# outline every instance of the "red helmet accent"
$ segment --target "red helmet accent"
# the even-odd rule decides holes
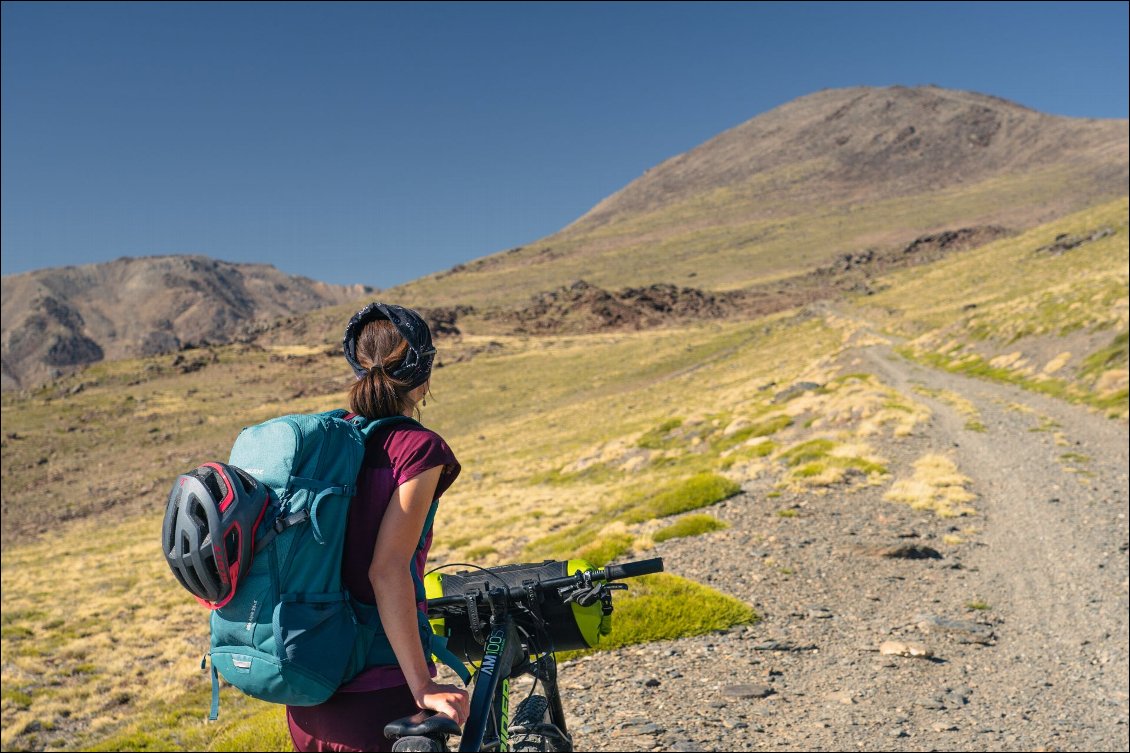
[[[269,506],[270,498],[267,487],[237,467],[220,463],[206,463],[178,477],[169,495],[162,535],[166,559],[178,581],[205,606],[216,610],[228,603],[237,590],[240,574],[250,568],[254,556],[256,532]]]

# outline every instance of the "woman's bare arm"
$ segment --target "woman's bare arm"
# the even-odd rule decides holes
[[[431,678],[419,636],[416,596],[410,566],[444,466],[435,466],[400,485],[394,493],[381,524],[368,574],[373,588],[382,625],[418,706],[447,714],[461,724],[466,720],[469,701],[466,691],[454,686],[436,684]]]

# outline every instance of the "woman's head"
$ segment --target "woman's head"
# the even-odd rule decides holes
[[[435,352],[427,324],[416,312],[402,307],[374,303],[354,315],[347,327],[343,343],[346,358],[358,379],[349,393],[350,410],[371,419],[409,413],[426,393]]]

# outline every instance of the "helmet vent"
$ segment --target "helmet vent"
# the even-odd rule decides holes
[[[226,485],[221,485],[219,472],[213,471],[206,474],[202,480],[212,495],[213,499],[218,502],[226,497],[227,494]]]

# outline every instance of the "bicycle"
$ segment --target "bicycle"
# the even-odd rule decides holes
[[[448,751],[447,737],[462,734],[458,751],[573,751],[558,687],[555,651],[586,647],[576,642],[571,606],[590,607],[600,602],[603,617],[612,613],[612,591],[628,588],[614,581],[663,571],[661,557],[551,578],[538,577],[550,566],[562,564],[549,560],[539,565],[515,565],[455,573],[453,594],[428,600],[429,617],[448,620],[449,648],[472,662],[480,661],[474,676],[469,717],[462,731],[453,719],[427,711],[391,722],[385,728],[386,737],[395,741],[393,751]],[[534,684],[528,696],[519,703],[512,717],[509,713],[509,680],[531,674]],[[533,693],[541,682],[545,694]]]

